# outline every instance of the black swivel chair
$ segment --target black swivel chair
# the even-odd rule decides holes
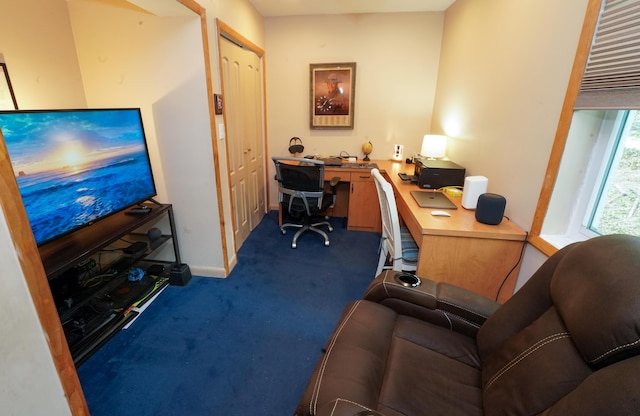
[[[318,227],[326,226],[329,232],[334,230],[326,218],[318,222],[313,222],[313,217],[333,206],[336,199],[336,186],[341,178],[333,177],[330,182],[332,193],[324,192],[324,161],[300,158],[284,157],[272,157],[275,164],[277,178],[279,185],[279,200],[282,205],[282,210],[288,213],[288,218],[297,222],[286,222],[280,227],[282,234],[286,234],[286,228],[294,228],[298,229],[292,240],[291,247],[296,248],[298,239],[301,234],[309,230],[318,234],[324,238],[324,245],[328,247],[330,243],[327,233]]]

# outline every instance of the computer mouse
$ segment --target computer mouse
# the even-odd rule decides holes
[[[445,211],[437,210],[433,210],[435,211],[431,211],[431,215],[434,216],[439,216],[450,217],[451,215],[451,214]]]

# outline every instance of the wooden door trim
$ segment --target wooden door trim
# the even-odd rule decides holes
[[[225,96],[223,77],[223,57],[220,45],[223,38],[239,45],[255,53],[259,56],[261,63],[263,90],[262,98],[263,110],[263,114],[262,118],[263,124],[263,161],[265,188],[265,193],[263,196],[265,199],[265,209],[268,204],[269,186],[269,182],[267,179],[268,166],[267,161],[268,158],[266,149],[268,149],[266,107],[266,75],[265,54],[264,50],[255,44],[218,18],[217,17],[216,22],[218,41],[218,60],[220,67],[221,86],[223,97]],[[235,229],[235,218],[233,214],[235,210],[233,198],[229,195],[231,213],[232,229]],[[227,185],[229,190],[231,190],[231,174],[229,164],[227,162]],[[223,113],[224,126],[226,130],[227,122],[227,113],[225,107]],[[235,233],[233,235],[234,249],[234,253],[238,251]],[[227,144],[225,147],[227,161],[230,161],[229,148]]]
[[[21,197],[4,140],[0,131],[0,179],[4,190],[0,195],[0,205],[4,214],[8,229],[31,297],[55,367],[70,410],[72,415],[89,415],[89,411],[76,370],[55,305],[49,284]]]
[[[194,0],[176,0],[180,3],[195,13],[200,17],[203,47],[203,53],[205,69],[207,94],[207,98],[209,110],[209,119],[210,125],[216,188],[216,194],[218,202],[218,207],[219,223],[221,235],[221,243],[222,247],[225,276],[229,274],[230,270],[224,215],[224,207],[222,190],[217,131],[215,116],[215,105],[213,97],[213,85],[211,77],[211,57],[209,43],[208,27],[206,13],[206,9]],[[234,253],[236,252],[234,242]]]

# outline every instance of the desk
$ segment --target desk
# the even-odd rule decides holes
[[[420,248],[417,269],[417,274],[437,281],[445,281],[471,290],[491,298],[495,299],[499,292],[498,301],[504,302],[511,296],[520,267],[519,258],[526,236],[525,232],[506,218],[498,225],[486,225],[475,220],[475,211],[466,209],[461,206],[461,197],[448,197],[458,206],[458,210],[449,210],[451,217],[435,217],[430,214],[432,209],[419,207],[409,192],[418,189],[415,184],[405,183],[398,177],[399,172],[413,173],[413,165],[388,161],[376,161],[383,175],[393,185],[397,205],[400,216]]]
[[[365,162],[359,163],[346,163],[342,166],[325,166],[325,181],[329,182],[334,177],[341,177],[336,189],[336,203],[334,207],[327,210],[327,215],[335,217],[347,217],[347,230],[381,232],[381,217],[377,192],[371,171],[371,165]],[[279,222],[282,226],[282,206],[279,206]]]
[[[408,228],[419,247],[417,274],[438,281],[445,281],[465,288],[493,299],[499,294],[498,301],[504,302],[512,295],[520,266],[519,261],[526,235],[524,231],[505,218],[499,225],[486,225],[475,220],[475,210],[467,210],[461,206],[461,197],[449,197],[457,206],[458,210],[449,210],[451,217],[435,217],[430,214],[432,209],[420,208],[411,195],[410,191],[420,189],[414,184],[403,182],[397,173],[413,173],[414,166],[400,162],[372,160],[393,187],[401,220]],[[341,176],[336,205],[333,215],[347,217],[348,229],[381,232],[381,220],[377,192],[369,169],[344,166],[326,166],[325,177],[327,181],[336,176]]]
[[[347,218],[347,228],[351,230],[381,232],[381,219],[378,196],[371,170],[371,164],[364,163],[346,164],[342,166],[325,166],[325,180],[330,181],[332,177],[340,176],[340,182],[337,187],[336,206],[330,211],[329,215]]]

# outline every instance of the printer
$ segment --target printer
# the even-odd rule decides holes
[[[415,159],[415,176],[418,186],[423,189],[437,189],[448,186],[463,186],[465,178],[465,168],[462,167],[449,160],[423,159]]]

